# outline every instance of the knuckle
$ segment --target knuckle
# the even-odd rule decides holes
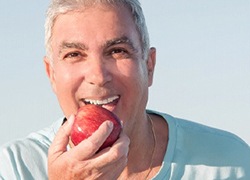
[[[124,156],[125,156],[124,152],[119,149],[115,148],[111,148],[111,152],[113,160],[114,159],[119,159],[123,157]]]
[[[100,148],[101,144],[96,141],[92,139],[87,139],[82,142],[83,143],[84,143],[83,147],[87,148],[85,152],[89,152],[87,153],[92,154],[94,153]]]
[[[88,139],[86,140],[87,146],[89,149],[96,149],[99,145],[99,143],[91,139]]]
[[[128,161],[128,157],[127,156],[123,156],[122,161],[122,167],[125,167],[126,166]]]

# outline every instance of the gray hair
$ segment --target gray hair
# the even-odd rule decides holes
[[[144,15],[139,1],[137,0],[52,0],[50,5],[47,11],[45,26],[45,38],[46,56],[52,60],[52,49],[51,44],[52,34],[52,30],[56,19],[60,14],[64,14],[70,11],[78,10],[84,8],[92,6],[98,3],[101,3],[106,5],[115,6],[119,6],[119,4],[122,4],[130,10],[132,15],[138,32],[140,37],[142,47],[142,51],[143,59],[147,57],[149,49],[149,36],[146,24]]]

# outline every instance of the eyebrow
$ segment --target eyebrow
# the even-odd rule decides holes
[[[131,40],[127,37],[125,36],[123,36],[121,37],[109,40],[104,44],[104,47],[108,48],[109,47],[120,44],[125,44],[129,45],[132,50],[136,51],[136,49],[134,45]]]
[[[104,42],[103,48],[108,48],[115,45],[122,44],[126,44],[130,46],[130,47],[133,51],[137,51],[137,50],[129,38],[125,36],[120,37],[116,38],[106,41],[105,44]],[[85,44],[78,42],[71,42],[63,41],[60,46],[59,50],[59,54],[61,54],[64,49],[71,49],[71,48],[82,50],[84,51],[89,49]]]
[[[76,42],[71,42],[63,41],[60,46],[59,49],[59,54],[63,53],[62,52],[62,50],[66,49],[70,49],[72,48],[82,50],[87,50],[88,48],[87,46],[82,43]]]

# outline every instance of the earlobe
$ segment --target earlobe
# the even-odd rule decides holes
[[[45,70],[47,75],[49,79],[54,92],[56,93],[56,90],[55,79],[53,66],[51,60],[47,57],[45,55],[44,60]]]
[[[156,48],[152,47],[151,47],[149,51],[149,54],[147,62],[148,74],[148,86],[151,86],[153,82],[154,68],[155,68],[156,60]]]

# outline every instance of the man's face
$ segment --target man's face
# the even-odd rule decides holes
[[[154,64],[155,51],[151,49],[151,54],[147,60],[143,60],[140,39],[131,15],[127,9],[123,7],[117,9],[100,5],[80,11],[69,12],[63,15],[58,15],[52,31],[52,65],[46,57],[45,60],[46,70],[51,82],[53,89],[56,94],[62,109],[66,117],[72,114],[75,114],[79,107],[83,106],[89,103],[94,103],[100,105],[113,112],[125,122],[128,119],[137,117],[144,112],[147,101],[148,92],[148,88],[152,83],[152,79]]]

